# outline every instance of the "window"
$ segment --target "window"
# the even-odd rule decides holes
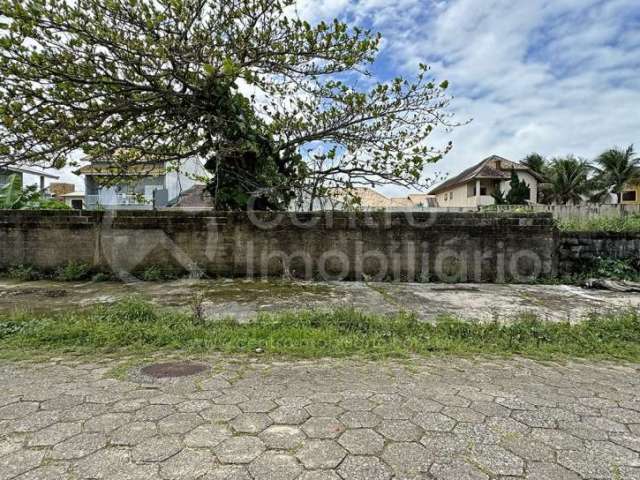
[[[622,197],[622,201],[635,202],[637,197],[636,195],[636,191],[634,190],[630,190],[632,191],[627,191],[623,192]]]

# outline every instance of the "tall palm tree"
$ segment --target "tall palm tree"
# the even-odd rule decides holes
[[[606,195],[611,191],[615,193],[619,204],[621,201],[622,193],[627,185],[640,182],[640,158],[635,156],[634,147],[635,146],[631,145],[625,149],[616,147],[608,150],[599,155],[595,161],[596,165],[593,167],[596,173],[595,179],[599,187],[598,197],[602,197]]]
[[[548,174],[549,178],[549,184],[544,193],[545,202],[563,204],[579,204],[582,200],[582,196],[589,193],[591,186],[589,179],[589,175],[591,168],[589,163],[583,160],[570,155],[563,158],[556,158],[551,161]]]
[[[531,153],[524,158],[520,163],[526,166],[535,172],[539,174],[544,177],[548,176],[547,175],[548,166],[546,158],[541,155],[537,153]]]

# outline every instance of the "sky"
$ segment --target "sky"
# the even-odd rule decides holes
[[[472,121],[451,131],[436,131],[430,141],[433,146],[442,147],[451,139],[455,148],[442,160],[424,173],[431,179],[435,173],[452,175],[494,153],[516,161],[533,151],[549,157],[573,154],[589,159],[608,148],[636,143],[640,151],[640,0],[299,0],[298,9],[300,15],[311,22],[336,18],[381,32],[383,36],[382,50],[372,70],[378,80],[385,81],[398,75],[413,76],[420,62],[430,65],[432,73],[438,80],[448,79],[453,97],[451,108],[459,122]],[[406,190],[396,187],[385,187],[378,190],[391,195],[405,194]]]
[[[336,18],[383,33],[383,47],[373,71],[377,79],[384,80],[399,75],[412,76],[420,62],[430,65],[432,74],[439,80],[448,79],[453,100],[450,107],[459,122],[472,121],[450,132],[438,131],[429,142],[438,148],[452,139],[454,148],[442,161],[424,173],[431,178],[436,171],[452,175],[494,153],[516,161],[533,151],[549,157],[572,154],[591,159],[607,148],[635,143],[640,151],[640,0],[303,0],[299,5],[300,15],[312,22]],[[378,190],[391,195],[403,194],[405,190],[395,187],[386,187]]]

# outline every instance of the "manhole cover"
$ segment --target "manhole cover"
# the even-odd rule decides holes
[[[152,364],[141,369],[141,372],[146,375],[156,378],[168,378],[183,377],[193,375],[204,372],[209,368],[207,365],[190,362],[170,362],[166,363]]]

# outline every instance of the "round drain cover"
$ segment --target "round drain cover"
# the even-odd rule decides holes
[[[207,365],[190,362],[171,362],[167,363],[161,363],[149,365],[141,369],[141,372],[146,375],[156,378],[170,378],[183,377],[197,374],[208,370],[210,368]]]

